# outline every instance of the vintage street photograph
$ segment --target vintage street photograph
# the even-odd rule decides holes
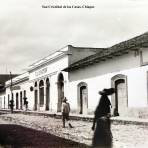
[[[148,0],[20,0],[1,0],[0,5],[0,148],[148,148]]]

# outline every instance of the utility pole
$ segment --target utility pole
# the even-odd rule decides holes
[[[11,92],[11,96],[10,105],[11,113],[13,113],[14,102],[13,98],[12,85],[12,75],[10,71],[10,77],[11,83],[10,88]]]

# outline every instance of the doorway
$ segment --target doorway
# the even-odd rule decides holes
[[[23,103],[22,97],[23,99],[22,94],[22,90],[20,93],[20,109],[22,109]]]
[[[58,76],[58,83],[57,81],[58,87],[57,85],[58,89],[58,102],[57,111],[60,112],[61,112],[62,101],[64,97],[64,77],[62,73],[61,72]]]
[[[50,98],[50,85],[48,77],[46,80],[46,110],[49,110]]]
[[[127,77],[124,75],[118,75],[114,77],[113,76],[112,83],[113,87],[115,88],[115,92],[116,92],[112,97],[113,115],[116,116],[122,115],[121,116],[125,114],[128,104],[127,89]]]
[[[18,93],[16,93],[16,109],[18,109]]]
[[[38,100],[37,102],[38,98],[38,93],[37,86],[37,82],[35,82],[34,87],[34,110],[37,110],[37,106]]]
[[[40,107],[43,107],[44,103],[44,83],[42,79],[39,84],[39,95],[40,103]]]
[[[88,93],[87,84],[83,82],[81,82],[78,86],[78,113],[81,114],[87,114],[88,102]]]

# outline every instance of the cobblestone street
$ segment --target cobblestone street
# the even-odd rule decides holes
[[[61,119],[57,119],[49,117],[41,116],[24,115],[20,114],[5,114],[0,116],[2,120],[6,120],[17,125],[23,125],[23,126],[32,128],[38,130],[43,130],[48,133],[53,134],[57,136],[72,140],[77,142],[82,143],[89,145],[91,145],[93,135],[93,131],[91,131],[92,122],[80,121],[76,121],[72,120],[71,122],[74,127],[75,128],[68,128],[68,125],[66,128],[62,128],[62,124]],[[147,126],[137,125],[128,124],[126,125],[113,123],[112,125],[113,143],[114,148],[146,148],[148,147],[148,143],[146,139],[148,139],[148,128]]]
[[[43,132],[45,131],[40,131],[19,125],[13,124],[9,124],[9,122],[5,121],[6,122],[2,121],[2,123],[0,118],[0,147],[3,148],[77,148],[85,148],[89,147],[84,144],[81,144],[77,142],[71,140],[58,137],[49,133]]]

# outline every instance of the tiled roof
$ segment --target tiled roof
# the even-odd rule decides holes
[[[103,61],[107,60],[105,59],[113,58],[115,56],[121,56],[119,55],[127,54],[129,51],[134,50],[141,47],[148,47],[148,32],[145,33],[141,35],[128,40],[117,44],[108,48],[104,49],[103,49],[99,52],[96,54],[83,59],[72,64],[68,67],[63,70],[64,71],[72,71],[80,68],[83,67],[96,63]]]

